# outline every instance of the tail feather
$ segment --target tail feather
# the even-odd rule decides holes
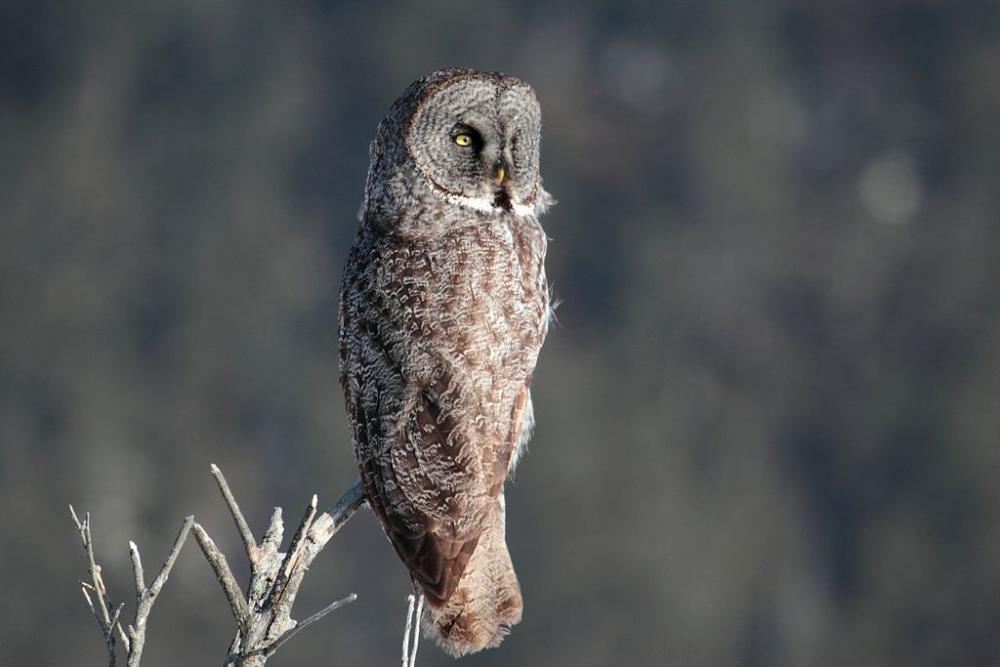
[[[503,498],[501,494],[496,510],[492,513],[454,593],[446,600],[438,602],[429,597],[424,616],[425,634],[435,639],[444,651],[456,657],[498,646],[509,632],[510,628],[521,620],[523,604],[520,589],[505,540]]]

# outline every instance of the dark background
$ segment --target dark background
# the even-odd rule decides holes
[[[744,4],[602,1],[553,3],[65,2],[0,3],[0,572],[0,661],[13,665],[100,665],[105,649],[78,589],[86,570],[66,504],[93,512],[98,555],[116,600],[130,598],[127,540],[138,541],[149,570],[162,559],[184,515],[194,514],[239,564],[239,544],[207,469],[213,461],[225,470],[257,531],[275,504],[297,517],[313,491],[331,503],[356,477],[337,378],[337,302],[341,268],[355,231],[371,137],[382,114],[410,81],[440,66],[468,66],[514,74],[535,85],[544,110],[543,176],[560,203],[543,220],[551,241],[547,270],[562,303],[534,379],[538,432],[508,494],[508,538],[526,598],[525,618],[501,648],[463,660],[464,665],[878,665],[991,664],[1000,661],[1000,13],[994,3],[764,1]],[[367,510],[335,538],[309,574],[298,618],[353,590],[361,597],[282,649],[272,664],[397,665],[405,608],[407,576]],[[233,629],[224,597],[192,541],[153,612],[144,665],[219,664]],[[452,665],[452,659],[425,643],[420,665]]]

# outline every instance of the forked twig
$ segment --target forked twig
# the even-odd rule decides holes
[[[96,562],[93,547],[90,518],[89,512],[84,514],[84,519],[81,521],[72,505],[69,505],[71,515],[79,533],[88,564],[88,569],[91,579],[91,583],[81,582],[82,592],[101,630],[108,654],[108,663],[110,667],[115,667],[116,663],[115,645],[116,641],[115,632],[116,624],[112,622],[111,611],[112,605],[107,596],[107,592],[101,574],[101,567]],[[118,625],[122,642],[127,648],[128,640],[125,634]],[[96,606],[87,590],[94,591],[97,601]],[[115,619],[119,618],[116,612]]]
[[[82,593],[101,630],[108,653],[108,665],[115,667],[117,644],[124,646],[128,667],[138,667],[142,656],[150,612],[191,532],[213,570],[228,600],[237,628],[226,659],[226,665],[253,666],[261,665],[282,646],[304,629],[357,598],[353,593],[328,605],[299,623],[291,618],[291,610],[307,569],[325,545],[365,502],[363,487],[358,481],[326,511],[317,516],[318,499],[314,494],[285,553],[280,550],[284,528],[281,508],[275,508],[266,531],[259,544],[255,539],[229,485],[218,466],[212,464],[211,470],[241,538],[251,566],[251,579],[247,594],[243,594],[225,556],[202,526],[189,515],[185,520],[161,569],[148,587],[138,546],[130,540],[129,549],[136,600],[135,618],[125,630],[120,621],[124,603],[114,608],[94,556],[89,513],[81,520],[71,505],[70,510],[87,559],[90,581],[81,582]]]
[[[129,625],[128,632],[130,641],[128,651],[128,667],[137,667],[140,663],[145,641],[148,618],[157,597],[165,584],[194,523],[194,516],[188,516],[184,520],[171,549],[160,570],[150,586],[146,587],[138,546],[133,542],[129,541],[136,593],[136,610],[133,623]]]
[[[355,600],[357,595],[352,594],[327,606],[299,623],[291,619],[291,610],[307,570],[324,546],[364,503],[363,487],[357,482],[327,511],[317,516],[318,498],[313,496],[285,552],[280,551],[284,527],[281,508],[274,508],[267,530],[259,543],[255,541],[232,490],[219,468],[213,465],[212,471],[247,550],[251,569],[250,583],[246,597],[240,592],[224,556],[200,525],[195,524],[195,536],[207,559],[214,569],[230,603],[237,629],[226,659],[226,665],[254,666],[261,665],[283,645],[301,631],[338,608]]]
[[[71,504],[70,511],[79,533],[87,557],[92,583],[82,582],[82,592],[101,629],[108,652],[108,664],[113,667],[117,664],[115,634],[116,630],[125,650],[128,667],[139,667],[144,646],[148,619],[157,596],[167,580],[179,553],[185,542],[194,520],[193,515],[186,518],[165,561],[153,583],[147,588],[138,547],[134,542],[129,542],[136,598],[136,608],[134,617],[126,632],[121,626],[120,618],[124,603],[120,604],[111,615],[112,604],[101,575],[101,567],[95,562],[89,512],[81,522]],[[98,600],[96,606],[88,591],[93,591]]]

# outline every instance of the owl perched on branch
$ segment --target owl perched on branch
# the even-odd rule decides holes
[[[372,145],[361,224],[344,272],[340,314],[340,374],[355,451],[369,503],[427,605],[425,628],[449,654],[462,655],[497,645],[522,616],[522,597],[505,540],[504,483],[523,451],[534,422],[529,386],[547,327],[550,303],[543,263],[547,241],[537,218],[552,202],[539,177],[540,108],[533,88],[514,77],[468,70],[442,70],[411,83],[381,122]]]

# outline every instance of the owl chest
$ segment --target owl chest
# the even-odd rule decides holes
[[[547,296],[542,269],[544,247],[538,248],[538,238],[545,238],[525,226],[496,223],[463,228],[430,240],[409,244],[394,257],[385,294],[390,296],[400,324],[409,334],[416,351],[432,354],[453,368],[497,370],[506,367],[523,367],[529,373],[544,334],[544,320],[547,310]]]

